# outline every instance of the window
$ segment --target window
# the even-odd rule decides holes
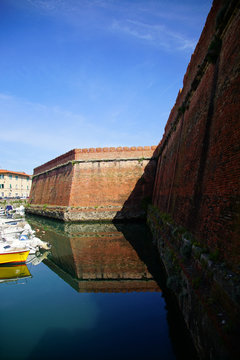
[[[1,173],[0,178],[4,179],[4,174],[2,174]]]
[[[11,190],[12,186],[10,183],[10,188]]]
[[[0,188],[4,188],[4,184],[0,184]]]
[[[12,179],[12,175],[9,175],[9,178]]]
[[[15,176],[16,180],[18,180],[18,176],[17,175]]]

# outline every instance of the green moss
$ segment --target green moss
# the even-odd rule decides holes
[[[192,285],[194,289],[198,289],[200,286],[201,281],[201,277],[200,276],[197,276],[193,277],[192,281]]]
[[[168,213],[161,213],[160,211],[159,215],[160,214],[161,219],[163,223],[168,223],[173,224],[173,220],[170,214]]]
[[[201,247],[201,245],[198,241],[194,241],[193,244],[193,245],[197,247]]]
[[[220,254],[219,249],[214,250],[216,251],[210,253],[209,255],[209,259],[216,262],[217,261],[220,259]]]
[[[203,270],[207,269],[207,262],[202,258],[200,258],[200,262],[202,267],[202,269],[205,269]]]
[[[195,91],[197,88],[200,82],[200,79],[196,78],[195,78],[192,83],[191,85],[191,89]]]
[[[147,210],[149,205],[150,205],[152,200],[151,201],[151,197],[146,197],[142,199],[141,204],[142,208],[146,211]]]
[[[182,226],[178,226],[180,227],[176,227],[174,231],[174,235],[181,235],[185,233],[186,231],[186,229]]]
[[[138,158],[138,163],[141,164],[142,164],[145,159],[146,158],[140,158],[139,160]]]
[[[220,53],[222,44],[222,40],[218,36],[214,36],[214,37],[208,49],[208,51],[206,57],[207,61],[211,63],[215,64]]]
[[[229,1],[226,1],[226,2],[223,6],[219,11],[216,17],[216,30],[223,26],[224,26],[224,20],[228,5],[229,5]]]
[[[184,103],[178,108],[178,113],[179,115],[183,115],[185,113],[186,107]]]
[[[192,246],[190,242],[186,243],[184,243],[180,250],[181,255],[182,255],[185,260],[190,258],[192,250]]]
[[[182,285],[181,277],[177,275],[172,275],[174,276],[170,276],[167,280],[167,284],[166,282],[168,288],[172,290],[172,291],[176,293],[180,292]]]

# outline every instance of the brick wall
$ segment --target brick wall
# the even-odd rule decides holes
[[[146,146],[142,147],[140,146],[138,147],[118,147],[92,148],[74,149],[34,169],[34,175],[41,173],[68,162],[70,161],[79,160],[86,161],[91,160],[114,159],[120,159],[151,157],[153,153],[157,146]]]
[[[73,176],[72,165],[71,163],[64,166],[58,168],[51,171],[42,173],[37,176],[33,177],[31,190],[30,195],[29,202],[33,204],[53,204],[59,206],[68,206],[70,198]]]
[[[70,151],[54,159],[53,159],[46,163],[34,169],[34,175],[41,173],[60,165],[68,162],[71,161],[75,160],[76,156],[76,149],[74,149]]]
[[[224,5],[224,1],[214,1],[211,11],[207,19],[206,24],[184,78],[184,86],[177,99],[166,126],[164,136],[158,147],[159,157],[155,182],[153,200],[155,206],[162,212],[170,213],[177,224],[182,225],[193,233],[197,241],[215,251],[219,251],[222,258],[232,265],[236,267],[239,262],[239,247],[240,191],[240,148],[239,144],[240,134],[240,12],[236,1],[228,1],[228,7],[221,13],[225,15],[220,26],[216,26],[216,21],[220,16],[220,12]],[[220,53],[214,64],[210,62],[207,55],[208,49],[215,33],[221,39],[222,45]]]
[[[153,146],[150,147],[131,147],[84,149],[75,149],[35,169],[34,172],[33,183],[29,201],[31,205],[52,206],[50,207],[59,206],[72,207],[71,211],[76,220],[88,220],[107,219],[144,216],[145,211],[144,202],[152,195],[156,164],[155,156],[154,152],[157,147]]]

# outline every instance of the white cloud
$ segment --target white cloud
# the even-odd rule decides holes
[[[138,136],[138,133],[134,134],[128,134],[123,125],[121,130],[115,126],[115,123],[126,109],[126,105],[119,105],[109,111],[107,120],[104,122],[103,115],[99,115],[99,118],[92,121],[83,115],[55,106],[49,106],[37,103],[30,102],[20,98],[0,94],[0,118],[3,120],[1,125],[0,140],[5,143],[30,146],[45,151],[54,151],[60,154],[73,148],[128,145],[134,145],[135,140]]]
[[[65,1],[63,0],[27,0],[31,5],[37,8],[43,9],[43,10],[47,11],[51,11],[56,9],[60,7],[65,4]]]
[[[0,92],[0,117],[1,121],[0,144],[1,160],[0,167],[3,168],[32,173],[33,168],[74,148],[80,148],[122,146],[142,146],[157,143],[159,140],[159,123],[156,126],[158,130],[154,131],[155,135],[155,139],[153,139],[153,132],[148,132],[136,123],[136,119],[128,116],[129,121],[125,119],[128,112],[127,104],[111,106],[105,114],[100,114],[92,121],[87,117],[82,114],[76,113],[60,107],[46,105],[32,102],[17,97],[6,95]]]
[[[154,24],[150,24],[138,21],[130,20],[131,19],[123,20],[116,20],[116,19],[112,22],[111,29],[112,31],[121,34],[142,40],[157,47],[166,49],[167,50],[177,50],[181,51],[186,50],[194,50],[196,42],[195,40],[186,38],[182,34],[178,32],[174,32],[164,25]]]
[[[40,148],[62,151],[61,149],[76,146],[78,142],[90,140],[90,135],[93,130],[93,126],[88,121],[82,114],[75,114],[68,110],[62,109],[57,106],[49,106],[37,103],[30,102],[23,99],[7,96],[0,94],[0,117],[2,120],[0,136],[0,140],[7,142],[29,145]]]
[[[171,50],[184,51],[188,50],[193,51],[196,43],[196,39],[189,38],[180,31],[172,31],[176,24],[181,24],[185,29],[187,20],[193,22],[194,15],[189,19],[191,7],[178,6],[176,11],[170,4],[166,11],[166,4],[155,1],[147,3],[144,8],[141,1],[130,2],[95,0],[83,0],[79,1],[73,0],[26,0],[33,6],[47,14],[56,16],[65,21],[76,29],[82,27],[91,29],[96,27],[102,31],[109,31],[113,34],[121,34],[144,42],[151,45],[167,50]]]
[[[0,100],[9,100],[13,98],[11,96],[6,94],[0,93]]]

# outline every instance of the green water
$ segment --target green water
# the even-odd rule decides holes
[[[105,224],[71,225],[29,216],[28,221],[37,232],[37,236],[52,243],[51,252],[45,260],[36,266],[29,264],[28,269],[31,276],[13,281],[0,283],[0,359],[127,359],[194,359],[195,355],[180,316],[173,305],[165,285],[164,275],[158,259],[158,255],[151,241],[151,237],[146,226],[142,224],[117,225]]]

